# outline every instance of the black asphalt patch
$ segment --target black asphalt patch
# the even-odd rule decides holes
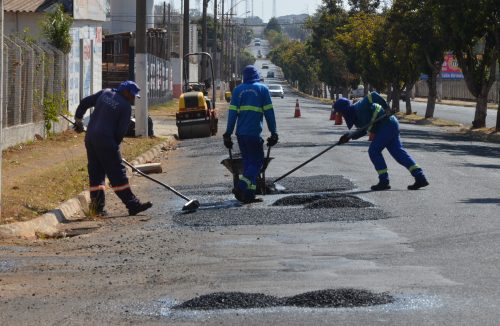
[[[194,227],[221,226],[250,225],[269,225],[286,224],[309,223],[332,222],[348,222],[372,220],[385,219],[390,217],[380,209],[372,208],[346,208],[326,209],[322,208],[316,209],[288,208],[253,208],[243,207],[241,208],[236,208],[212,210],[199,210],[193,213],[188,214],[178,213],[174,214],[173,221],[179,225]]]
[[[294,195],[281,198],[272,204],[274,206],[303,206],[308,209],[327,208],[344,208],[348,207],[355,208],[361,208],[374,207],[371,203],[365,201],[355,196],[343,194],[313,194],[311,195]]]
[[[304,193],[331,192],[336,192],[349,190],[353,190],[355,186],[351,181],[340,175],[317,175],[319,176],[301,177],[287,177],[277,183],[287,188],[283,191],[279,192],[283,194]],[[232,175],[230,179],[229,176],[226,183],[193,185],[178,185],[174,186],[175,189],[182,190],[183,193],[195,196],[216,195],[220,195],[231,194],[232,184]],[[267,184],[270,183],[276,178],[270,177],[266,177]]]
[[[332,289],[313,291],[293,296],[281,298],[273,296],[257,293],[227,292],[219,292],[200,296],[182,303],[173,307],[173,309],[206,310],[229,309],[240,309],[265,308],[285,306],[320,308],[336,308],[345,307],[349,308],[388,304],[394,302],[394,298],[387,293],[374,293],[370,291],[357,289],[342,288],[340,289]]]

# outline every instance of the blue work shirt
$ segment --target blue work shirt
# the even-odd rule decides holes
[[[236,135],[253,136],[261,136],[263,129],[263,117],[265,117],[268,128],[271,133],[277,133],[275,117],[272,101],[267,86],[259,82],[252,82],[238,85],[233,92],[229,109],[226,133],[230,135],[233,131],[236,123]]]
[[[118,145],[120,144],[127,132],[130,124],[132,109],[131,104],[120,93],[113,89],[105,89],[81,100],[75,114],[75,118],[82,119],[88,109],[94,107],[95,109],[91,115],[87,130],[87,136],[91,139],[113,140]]]

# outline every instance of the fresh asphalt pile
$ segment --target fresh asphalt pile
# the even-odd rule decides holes
[[[219,292],[200,296],[186,301],[173,307],[173,309],[206,310],[266,308],[285,306],[301,307],[320,308],[360,307],[386,304],[394,302],[394,298],[389,293],[374,293],[368,290],[345,288],[339,289],[330,289],[307,292],[293,296],[280,298],[273,296],[257,293],[229,292]]]
[[[365,201],[355,196],[343,194],[313,194],[311,195],[294,195],[281,198],[272,204],[274,206],[300,206],[304,205],[304,208],[312,209],[323,208],[343,208],[347,207],[358,208],[374,207],[371,203]]]
[[[208,210],[199,210],[196,212],[188,214],[178,213],[174,214],[173,221],[177,224],[182,226],[199,227],[222,226],[251,225],[270,225],[285,224],[308,223],[335,222],[350,222],[385,219],[390,217],[380,209],[372,208],[356,208],[316,209],[290,208],[254,207],[245,206],[236,208]]]

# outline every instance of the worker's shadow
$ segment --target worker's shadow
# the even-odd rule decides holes
[[[459,201],[459,203],[468,204],[496,204],[500,205],[500,198],[471,198],[467,199],[464,199]]]

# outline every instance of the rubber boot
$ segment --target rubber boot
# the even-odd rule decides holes
[[[104,191],[100,190],[101,191],[95,191],[91,192],[91,201],[89,205],[89,212],[90,216],[106,216],[108,215],[106,211],[104,210],[105,204],[105,196]]]
[[[380,180],[378,184],[371,186],[371,190],[374,191],[380,191],[392,189],[391,188],[389,181],[390,180]]]
[[[137,215],[137,214],[146,210],[152,207],[152,203],[150,202],[141,203],[138,198],[134,195],[130,189],[126,189],[119,191],[115,192],[116,194],[126,206],[127,210],[128,208],[129,215]]]
[[[424,175],[420,175],[415,178],[415,183],[412,185],[407,186],[408,190],[417,190],[421,188],[425,187],[429,185],[429,183]]]

